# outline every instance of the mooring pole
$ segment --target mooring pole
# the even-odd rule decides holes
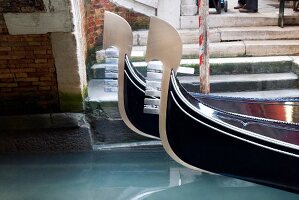
[[[203,93],[208,94],[210,91],[210,85],[209,78],[210,74],[209,55],[209,50],[208,45],[209,47],[208,32],[208,25],[209,5],[208,0],[198,0],[199,16],[199,62],[200,82],[200,92]]]

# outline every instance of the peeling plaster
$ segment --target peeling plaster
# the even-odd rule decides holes
[[[43,0],[47,11],[46,13],[4,13],[5,20],[8,30],[11,35],[35,34],[43,34],[51,32],[73,32],[73,26],[71,16],[71,11],[70,13],[71,6],[69,0]]]

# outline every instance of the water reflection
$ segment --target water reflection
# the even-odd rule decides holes
[[[236,179],[193,171],[183,167],[171,160],[161,148],[152,148],[150,149],[138,149],[132,150],[128,149],[119,151],[105,151],[89,153],[59,154],[50,154],[0,155],[0,199],[10,200],[27,199],[41,199],[46,200],[61,199],[66,200],[70,199],[91,200],[97,199],[104,200],[117,200],[158,199],[198,199],[225,200],[240,199],[245,200],[260,199],[262,200],[269,199],[273,200],[280,199],[286,200],[291,199],[299,199],[298,195],[275,189],[250,183]]]

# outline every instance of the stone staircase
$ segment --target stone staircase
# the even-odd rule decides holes
[[[299,56],[270,56],[266,57],[247,57],[225,58],[210,58],[211,75],[210,77],[211,89],[211,93],[229,96],[239,96],[261,98],[299,97],[298,83],[299,67]],[[112,101],[115,106],[116,105],[117,97],[116,93],[104,92],[104,80],[103,82],[105,68],[100,67],[95,69],[94,78],[97,78],[89,82],[89,95],[91,101],[100,101],[103,105],[107,101],[110,106]],[[195,69],[194,75],[178,74],[178,77],[183,86],[190,92],[199,92],[199,84],[198,59],[182,59],[181,66],[192,67]],[[146,62],[133,62],[133,64],[142,74],[146,75]]]
[[[265,13],[245,14],[235,12],[209,16],[209,37],[210,43],[209,47],[211,60],[211,92],[223,95],[234,96],[245,96],[249,94],[253,97],[277,97],[299,96],[298,83],[298,73],[296,61],[297,59],[293,56],[299,55],[299,26],[295,26],[299,21],[299,15],[295,14],[286,15],[285,20],[288,25],[283,28],[277,27],[277,13]],[[197,58],[199,53],[198,36],[198,16],[181,16],[181,27],[178,31],[182,39],[183,45],[183,59],[181,64],[198,68],[198,62]],[[134,31],[134,45],[132,55],[133,59],[140,61],[146,50],[147,34],[146,30]],[[198,92],[199,86],[198,73],[197,76],[185,76],[180,78],[182,83],[189,91]],[[215,61],[219,62],[216,65]]]
[[[299,55],[299,26],[293,26],[282,28],[275,26],[264,26],[260,27],[234,27],[212,28],[210,30],[210,57],[229,57],[252,56],[270,56],[293,55]],[[179,31],[183,44],[183,57],[188,57],[189,58],[198,56],[199,47],[198,43],[198,29],[184,29]],[[148,31],[134,31],[134,39],[133,56],[142,56],[146,49],[147,37]]]
[[[298,82],[299,67],[298,57],[294,56],[270,56],[266,57],[248,57],[226,58],[210,58],[210,70],[211,74],[210,78],[211,88],[211,93],[229,96],[239,96],[261,98],[299,97]],[[199,84],[198,59],[183,59],[180,66],[187,66],[195,68],[195,75],[190,75],[178,74],[178,77],[183,86],[190,92],[199,92]],[[137,67],[140,72],[145,73],[146,69],[146,62],[133,62],[134,66]]]
[[[212,15],[213,22],[210,27],[210,51],[211,75],[210,79],[211,83],[211,92],[223,95],[234,96],[266,97],[292,97],[299,96],[298,83],[298,64],[299,46],[299,26],[288,26],[281,28],[276,25],[277,18],[269,16],[260,17],[256,16],[243,18],[250,26],[241,26],[241,17],[236,13],[233,15],[229,14],[223,15]],[[180,78],[182,83],[189,91],[198,92],[199,88],[198,73],[198,52],[199,48],[198,41],[198,29],[179,29],[178,31],[182,39],[183,45],[183,58],[181,64],[186,67],[194,67],[196,72],[194,76],[183,76]],[[140,30],[133,33],[133,45],[132,59],[135,65],[142,73],[146,73],[146,63],[143,62],[146,49],[148,30]],[[95,65],[95,78],[101,78],[104,72]],[[297,18],[295,18],[290,22],[296,22]],[[190,15],[190,20],[194,17]],[[102,95],[106,97],[111,95]]]

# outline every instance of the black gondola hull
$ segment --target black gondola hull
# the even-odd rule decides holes
[[[243,127],[246,122],[242,117],[235,117],[228,114],[216,111],[208,114],[212,117],[217,118],[216,122],[200,114],[189,106],[182,99],[175,89],[172,76],[169,87],[169,91],[167,100],[166,121],[166,133],[169,146],[175,155],[184,162],[192,166],[215,173],[235,177],[254,182],[279,188],[298,193],[299,191],[299,166],[298,149],[295,149],[279,145],[266,140],[260,140],[249,135],[245,135],[234,129],[222,124],[230,124],[236,127],[236,129]],[[258,128],[257,132],[264,130],[260,126],[266,123],[265,121],[253,120],[256,126],[248,128],[254,132],[257,126]],[[286,125],[280,124],[280,130],[288,127],[295,129],[291,134],[299,135],[297,125]],[[188,100],[195,101],[190,95],[183,91]],[[272,126],[278,125],[269,123]]]
[[[221,96],[209,95],[198,93],[190,93],[193,97],[210,106],[227,112],[236,113],[244,115],[253,116],[262,118],[297,123],[299,122],[299,103],[298,98],[290,98],[266,99],[252,98],[230,97]],[[125,63],[125,78],[130,77],[130,83],[127,81],[126,86],[135,91],[137,86],[142,89],[143,92],[140,93],[143,98],[141,102],[144,103],[145,79],[142,74],[137,71],[130,62],[126,56]],[[129,102],[131,100],[127,97]],[[139,94],[136,93],[135,97]],[[136,79],[137,76],[139,80]]]
[[[125,63],[124,74],[125,72],[124,79],[124,100],[125,110],[129,120],[137,129],[151,137],[159,138],[159,116],[154,114],[148,114],[143,112],[144,108],[145,90],[145,84],[140,83],[140,81],[137,81],[136,76],[139,75],[139,78],[142,78],[138,73],[131,65],[130,61],[126,57]]]
[[[299,115],[297,115],[299,107],[297,99],[258,99],[233,98],[231,97],[219,97],[211,95],[195,94],[190,94],[202,103],[214,108],[217,109],[249,116],[253,116],[267,119],[268,118],[282,121],[299,122]],[[159,138],[159,115],[144,113],[144,101],[145,97],[150,98],[154,98],[156,97],[145,96],[145,79],[132,65],[126,55],[125,57],[124,72],[124,93],[123,97],[124,105],[127,117],[134,126],[145,135],[150,137]]]

